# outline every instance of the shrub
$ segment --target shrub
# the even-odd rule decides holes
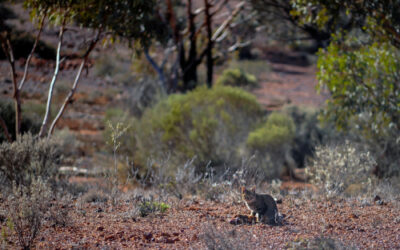
[[[14,182],[18,185],[24,185],[29,186],[32,179],[40,177],[46,180],[54,176],[57,172],[57,167],[61,159],[61,151],[59,144],[56,140],[39,139],[35,138],[30,134],[25,134],[12,143],[3,142],[0,146],[0,174],[5,178],[5,182],[9,184]]]
[[[15,112],[14,105],[10,103],[12,102],[0,100],[0,117],[5,121],[8,131],[13,138],[14,140],[15,138]],[[29,132],[33,134],[35,134],[39,132],[40,128],[40,120],[36,117],[33,115],[27,115],[23,114],[21,125],[21,133],[25,133]],[[0,143],[1,143],[7,140],[6,139],[4,135],[3,129],[0,125]]]
[[[52,136],[52,140],[61,150],[62,148],[62,160],[63,164],[70,165],[74,164],[75,160],[83,155],[84,153],[82,148],[83,144],[82,142],[78,140],[76,134],[75,134],[67,128],[63,128],[63,129],[56,130]]]
[[[339,194],[344,192],[351,184],[367,184],[371,182],[371,175],[376,163],[369,151],[363,150],[347,141],[343,145],[331,146],[317,147],[314,159],[306,169],[306,173],[309,177],[312,183],[319,185],[329,194]]]
[[[167,204],[162,202],[157,202],[150,198],[151,199],[145,199],[143,198],[141,202],[138,204],[138,208],[139,214],[141,217],[145,217],[151,214],[156,213],[165,213],[171,207]]]
[[[247,145],[251,148],[255,150],[265,151],[266,150],[282,150],[286,145],[290,144],[294,137],[295,130],[295,126],[292,118],[282,113],[274,112],[268,116],[266,123],[261,127],[257,129],[250,133],[247,139]]]
[[[238,88],[226,87],[216,87],[212,89],[202,87],[188,93],[172,95],[167,99],[160,102],[151,109],[146,110],[141,119],[132,126],[136,132],[135,138],[136,142],[135,161],[144,167],[147,159],[154,159],[159,160],[165,158],[166,153],[173,152],[169,160],[176,165],[184,162],[196,156],[196,165],[204,168],[210,160],[215,167],[227,163],[233,163],[239,155],[238,149],[244,146],[248,133],[262,116],[263,111],[254,96]]]
[[[245,73],[242,69],[238,68],[234,68],[232,69],[228,69],[224,71],[223,71],[222,75],[218,78],[216,82],[216,86],[224,86],[243,87],[247,87],[251,88],[257,86],[257,80],[255,76],[251,74]]]
[[[325,143],[325,142],[334,140],[341,136],[334,128],[334,125],[330,123],[321,124],[318,118],[320,112],[318,109],[310,107],[289,105],[283,108],[282,112],[290,116],[294,121],[296,128],[292,145],[291,146],[291,156],[298,167],[304,167],[307,160],[313,156],[316,146]]]
[[[379,168],[379,174],[389,176],[400,174],[400,136],[400,91],[398,86],[400,66],[400,50],[387,43],[374,43],[367,41],[357,41],[350,39],[344,42],[332,42],[326,51],[320,51],[318,62],[319,71],[318,75],[320,87],[325,86],[330,90],[332,98],[328,102],[323,115],[324,120],[334,121],[339,128],[345,131],[350,131],[350,134],[369,146],[370,151],[376,156]]]
[[[9,204],[8,211],[12,223],[12,227],[16,232],[19,245],[24,249],[30,249],[34,240],[40,231],[41,226],[45,215],[48,210],[51,197],[51,193],[49,188],[46,183],[40,179],[34,179],[30,187],[14,185],[12,194],[8,199]]]
[[[128,127],[125,132],[125,135],[119,138],[120,145],[118,151],[122,155],[129,156],[133,153],[136,146],[136,131],[133,126],[137,120],[130,116],[128,112],[118,108],[111,108],[106,110],[104,121],[107,125],[110,121],[113,124],[122,123]],[[112,135],[112,131],[110,126],[106,125],[103,133],[103,137],[105,141],[109,141]],[[113,147],[108,142],[105,146],[109,152],[113,152]]]
[[[247,145],[250,152],[252,154],[256,153],[254,159],[256,166],[262,170],[262,171],[257,170],[258,174],[262,176],[262,178],[274,178],[279,176],[283,171],[285,162],[291,161],[290,152],[291,144],[293,140],[295,132],[295,126],[293,120],[287,115],[282,113],[274,112],[268,116],[266,123],[252,132],[250,132],[247,138]]]

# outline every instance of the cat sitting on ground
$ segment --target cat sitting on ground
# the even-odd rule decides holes
[[[249,190],[242,186],[241,190],[242,198],[245,203],[247,207],[251,212],[250,216],[256,216],[256,221],[273,225],[280,223],[280,216],[278,212],[277,206],[274,198],[267,194],[257,194],[255,191],[255,187]]]

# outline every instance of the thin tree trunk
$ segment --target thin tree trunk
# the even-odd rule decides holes
[[[188,18],[189,41],[190,43],[188,59],[183,62],[185,63],[180,65],[183,73],[183,79],[184,87],[183,91],[194,89],[197,83],[198,78],[197,77],[197,65],[198,67],[197,60],[197,45],[196,32],[195,19],[196,15],[192,11],[192,0],[188,0],[187,12]],[[183,42],[182,45],[183,47]],[[183,52],[184,54],[184,49]]]
[[[81,75],[82,71],[86,64],[88,60],[90,54],[95,47],[100,38],[101,32],[102,34],[102,29],[99,29],[97,34],[95,38],[92,41],[89,47],[83,57],[75,79],[72,87],[69,93],[65,99],[64,102],[55,118],[54,119],[50,127],[48,134],[48,138],[50,138],[60,118],[61,118],[65,111],[67,107],[71,102],[78,85]]]
[[[212,87],[213,69],[213,60],[212,51],[213,47],[212,32],[212,16],[210,12],[211,4],[210,6],[209,0],[204,0],[205,12],[205,20],[207,32],[207,36],[208,42],[206,50],[206,55],[207,75],[207,85],[210,89]]]
[[[162,67],[158,66],[156,62],[151,57],[147,48],[143,50],[146,58],[151,65],[157,73],[159,75],[159,79],[162,87],[165,91],[166,90],[167,86],[165,77],[164,72]]]
[[[217,29],[214,33],[212,37],[212,41],[216,42],[218,38],[222,35],[225,30],[230,24],[233,20],[234,18],[240,11],[244,6],[247,3],[244,1],[242,1],[238,3],[232,13]]]
[[[42,137],[46,132],[51,113],[51,105],[54,87],[56,81],[59,73],[60,60],[60,56],[63,39],[65,28],[66,16],[63,21],[62,25],[60,29],[58,46],[57,49],[56,64],[52,80],[49,87],[47,103],[46,107],[46,111],[42,124],[39,134],[39,137]]]
[[[6,33],[5,37],[1,37],[1,44],[5,54],[9,62],[11,72],[13,87],[13,96],[15,105],[15,131],[16,137],[19,136],[21,125],[21,107],[20,92],[18,88],[17,81],[17,77],[15,67],[15,60],[14,56],[13,51],[8,33]]]
[[[37,36],[36,36],[34,44],[30,53],[25,63],[24,73],[22,78],[20,81],[18,88],[21,91],[25,83],[27,75],[28,75],[28,71],[30,63],[31,60],[34,54],[38,43],[44,26],[44,22],[46,18],[46,11],[42,18],[39,25],[39,30]]]

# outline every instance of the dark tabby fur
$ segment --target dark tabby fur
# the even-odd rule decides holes
[[[258,194],[255,192],[255,188],[249,190],[242,186],[241,192],[242,194],[242,198],[251,212],[251,216],[256,216],[258,222],[262,221],[260,222],[271,224],[276,224],[278,219],[278,211],[276,203],[274,199],[270,195],[266,194]]]

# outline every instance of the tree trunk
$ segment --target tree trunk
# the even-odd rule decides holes
[[[59,73],[60,59],[61,50],[65,28],[66,18],[64,18],[62,25],[60,29],[58,46],[57,51],[56,62],[55,69],[53,74],[52,81],[51,81],[48,93],[47,105],[46,106],[46,111],[42,124],[39,134],[39,137],[42,137],[47,131],[47,129],[51,113],[51,106],[54,87]]]
[[[68,105],[70,104],[78,86],[82,71],[86,64],[88,60],[90,53],[92,52],[99,40],[103,30],[104,29],[100,28],[97,33],[96,37],[91,41],[91,43],[82,58],[82,61],[77,73],[72,87],[69,93],[65,99],[63,104],[60,109],[53,121],[50,127],[48,134],[48,138],[50,138],[60,118],[61,118],[65,111]]]
[[[213,60],[212,51],[213,47],[212,32],[212,16],[210,12],[211,4],[210,6],[209,0],[204,0],[205,12],[205,20],[207,31],[207,36],[208,42],[206,50],[206,55],[207,75],[207,85],[210,89],[212,87],[213,75]]]
[[[192,11],[192,1],[188,0],[187,12],[188,18],[189,39],[190,45],[188,59],[186,60],[181,60],[181,67],[183,74],[183,91],[191,90],[196,87],[198,78],[197,73],[197,65],[198,67],[197,58],[197,49],[196,34],[195,19],[195,15]],[[181,56],[185,57],[185,49],[181,47]],[[182,41],[181,46],[184,46]]]
[[[18,87],[17,81],[17,77],[15,67],[15,60],[14,55],[9,36],[8,32],[6,32],[4,37],[2,36],[0,37],[1,39],[1,44],[10,66],[13,86],[13,97],[15,105],[15,131],[16,137],[20,134],[21,122],[21,108],[20,91]]]

